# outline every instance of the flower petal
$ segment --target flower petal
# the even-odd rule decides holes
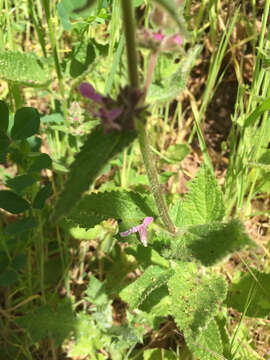
[[[121,232],[120,235],[121,237],[125,237],[129,235],[139,231],[139,230],[142,225],[139,225],[135,226],[128,230],[124,232]]]
[[[102,95],[101,95],[95,91],[95,89],[89,83],[85,82],[84,82],[80,84],[79,89],[80,93],[85,97],[90,99],[97,103],[98,103],[101,105],[103,105],[103,99]]]

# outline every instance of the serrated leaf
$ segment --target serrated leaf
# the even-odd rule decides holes
[[[106,334],[102,334],[101,330],[96,326],[94,322],[91,318],[91,315],[81,312],[77,314],[76,318],[75,339],[75,343],[73,344],[69,353],[69,357],[84,357],[90,355],[92,359],[96,359],[96,351],[102,349],[105,345],[110,343],[110,340]]]
[[[192,38],[191,37],[191,36],[187,30],[186,31],[186,26],[184,18],[179,14],[179,9],[177,5],[177,2],[173,0],[155,0],[155,2],[162,6],[169,14],[171,17],[175,22],[178,25],[180,33],[188,39]]]
[[[29,209],[29,205],[28,202],[16,194],[10,191],[6,190],[1,190],[0,193],[0,208],[1,208],[13,214],[18,214]]]
[[[190,253],[190,255],[200,261],[203,265],[208,266],[212,265],[223,259],[227,255],[239,250],[245,246],[254,244],[246,233],[244,226],[239,220],[233,220],[228,223],[213,223],[188,227],[184,232],[182,236],[175,240],[172,244],[173,256],[180,257],[184,246]]]
[[[14,124],[11,131],[11,135],[12,139],[17,140],[25,139],[37,133],[38,133],[40,125],[40,119],[38,111],[34,108],[30,107],[24,107],[16,111],[14,120]]]
[[[220,221],[224,218],[225,210],[223,196],[216,179],[214,175],[211,170],[206,165],[202,165],[198,171],[197,176],[193,179],[189,185],[189,191],[183,204],[184,223],[180,225],[193,225],[210,223],[216,221]],[[181,222],[177,218],[177,223]]]
[[[160,287],[166,283],[174,273],[174,270],[170,269],[164,269],[157,266],[149,266],[146,270],[136,281],[129,285],[120,292],[120,297],[129,304],[130,308],[133,309],[139,307],[150,294],[156,289]]]
[[[49,155],[45,153],[41,153],[39,154],[35,154],[34,160],[33,161],[29,169],[29,172],[38,172],[42,170],[43,169],[50,168],[52,164],[52,161]]]
[[[215,360],[220,358],[223,354],[223,348],[220,334],[219,329],[214,318],[209,323],[207,327],[201,331],[201,332],[198,336],[194,342],[193,333],[189,334],[189,331],[185,332],[185,340],[188,346],[192,352],[198,359],[203,360]]]
[[[115,132],[105,133],[102,126],[97,126],[88,136],[83,146],[80,151],[76,156],[75,159],[70,168],[70,172],[62,193],[56,206],[54,216],[54,220],[55,222],[70,211],[80,199],[83,192],[87,190],[96,177],[109,160],[113,158],[116,154],[120,152],[135,139],[135,132],[131,131]]]
[[[151,84],[147,95],[147,101],[152,102],[167,102],[171,101],[176,97],[180,95],[180,94],[184,89],[186,84],[186,80],[181,67],[180,67],[178,71],[174,74],[168,78],[163,80],[163,84]]]
[[[36,181],[34,178],[29,175],[20,175],[8,180],[5,183],[5,185],[9,187],[18,193],[20,193],[26,188],[34,184]]]
[[[0,78],[4,80],[23,84],[30,87],[35,86],[42,86],[47,85],[50,81],[50,75],[51,73],[48,69],[47,65],[43,64],[36,56],[34,53],[23,53],[12,51],[0,51]]]
[[[20,327],[25,329],[29,332],[32,344],[41,340],[47,337],[51,337],[54,341],[55,346],[58,347],[65,339],[71,331],[75,329],[75,317],[74,317],[71,304],[64,301],[59,301],[55,306],[49,305],[43,305],[39,307],[33,308],[31,312],[21,318],[17,318],[16,322]]]
[[[83,227],[89,228],[93,227],[101,222],[110,218],[113,218],[119,221],[120,230],[127,230],[128,228],[139,224],[144,217],[149,216],[157,216],[156,212],[153,211],[154,207],[153,201],[151,197],[144,197],[139,194],[132,191],[110,191],[108,192],[101,192],[96,194],[86,195],[70,213],[67,218],[70,219],[77,224]]]
[[[202,329],[205,328],[212,318],[216,315],[219,306],[223,301],[226,296],[227,287],[224,279],[215,275],[201,277],[195,264],[189,263],[179,263],[175,268],[175,274],[169,279],[168,286],[171,297],[171,313],[174,317],[176,323],[180,329],[189,334],[194,340],[198,338]]]
[[[17,220],[17,221],[6,226],[4,230],[5,233],[10,235],[14,235],[28,231],[34,228],[38,225],[36,218],[32,217],[28,217],[23,219]]]
[[[109,302],[104,283],[100,282],[96,277],[92,275],[89,280],[89,283],[87,288],[85,292],[87,296],[86,295],[86,300],[98,306],[106,305]]]
[[[3,131],[5,133],[7,131],[9,122],[9,111],[8,106],[4,101],[0,100],[0,119],[1,117],[0,126],[0,131]]]
[[[45,186],[41,188],[35,197],[33,203],[33,208],[40,209],[44,208],[45,202],[48,199],[52,192],[52,184],[50,183]]]
[[[261,272],[254,268],[251,268],[249,273],[242,273],[234,278],[230,287],[228,293],[226,301],[228,307],[231,307],[242,313],[245,312],[245,316],[256,317],[263,317],[267,316],[270,312],[270,301],[269,297],[270,289],[270,274]]]

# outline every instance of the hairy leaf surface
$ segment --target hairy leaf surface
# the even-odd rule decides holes
[[[83,227],[90,228],[100,223],[101,221],[113,218],[119,221],[119,226],[121,230],[126,230],[131,227],[140,223],[145,216],[157,216],[154,206],[155,206],[152,197],[143,197],[138,193],[131,191],[110,191],[108,192],[101,192],[96,194],[86,195],[70,213],[67,217],[77,224]]]
[[[54,216],[54,221],[56,221],[71,210],[80,199],[83,192],[86,191],[107,162],[120,152],[135,139],[135,132],[131,131],[105,133],[102,126],[97,126],[88,136],[83,146],[71,166],[69,174],[63,190],[56,205]]]
[[[248,235],[246,234],[244,226],[239,220],[233,220],[228,223],[213,223],[201,225],[191,226],[183,230],[183,235],[179,237],[174,241],[172,243],[172,257],[181,259],[183,251],[186,251],[191,256],[200,261],[203,265],[208,266],[215,264],[229,254],[239,250],[247,245],[254,245]]]
[[[36,56],[34,53],[25,53],[10,51],[2,51],[0,54],[0,78],[4,80],[22,84],[33,87],[34,86],[44,86],[50,82],[50,76],[51,72],[49,71],[47,65],[42,63]]]
[[[179,328],[190,335],[194,340],[199,338],[201,330],[206,327],[210,320],[216,315],[219,306],[226,296],[226,283],[224,279],[215,275],[201,277],[195,264],[191,263],[179,263],[175,268],[175,274],[169,279],[168,286],[172,301],[171,308],[171,313],[174,317]]]
[[[184,333],[186,342],[188,346],[192,352],[198,359],[203,360],[215,360],[222,356],[223,352],[223,348],[220,334],[219,329],[214,319],[212,319],[206,328],[202,330],[198,337],[194,342],[193,334],[188,331]]]
[[[131,309],[133,309],[140,306],[149,295],[156,289],[164,285],[173,274],[175,270],[169,269],[164,269],[157,266],[149,266],[146,270],[136,281],[129,285],[123,290],[120,293],[120,297],[130,305]]]
[[[224,216],[225,212],[223,196],[216,179],[211,170],[203,164],[198,171],[197,176],[193,179],[189,185],[189,191],[183,204],[183,214],[179,213],[180,219],[176,219],[177,226],[191,225],[204,224],[216,221],[221,221]]]

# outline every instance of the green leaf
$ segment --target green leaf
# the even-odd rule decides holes
[[[197,340],[200,335],[201,330],[207,326],[211,319],[215,316],[218,311],[219,306],[223,301],[226,296],[227,288],[226,283],[224,279],[215,275],[202,277],[196,264],[184,262],[175,266],[175,273],[169,280],[168,285],[172,303],[171,306],[171,314],[174,316],[177,326],[195,340]]]
[[[6,190],[1,190],[0,193],[0,208],[1,208],[9,212],[14,214],[18,214],[25,211],[30,208],[28,202],[16,194],[10,191]]]
[[[51,81],[50,77],[51,73],[48,68],[47,64],[43,64],[37,57],[34,53],[23,53],[12,51],[0,51],[0,78],[6,81],[11,82],[17,83],[32,87],[35,86],[45,86]]]
[[[33,308],[31,312],[26,315],[22,316],[21,318],[17,318],[16,323],[22,328],[26,329],[29,333],[32,341],[31,342],[32,344],[37,342],[47,337],[53,338],[55,347],[61,346],[61,344],[69,334],[69,333],[75,329],[75,317],[74,317],[71,304],[64,301],[60,301],[55,305],[43,305],[39,307]]]
[[[266,165],[270,165],[270,150],[268,150],[262,154],[259,159],[258,162]]]
[[[85,299],[95,305],[100,306],[108,304],[109,301],[108,298],[104,284],[105,283],[100,282],[96,277],[92,275],[89,280],[89,283],[87,288],[85,292],[87,296],[86,297]]]
[[[42,170],[43,169],[50,168],[52,164],[52,161],[49,155],[45,153],[44,153],[35,154],[35,155],[34,159],[29,169],[29,172],[38,172]]]
[[[33,208],[40,209],[44,208],[45,202],[49,197],[52,193],[52,184],[50,183],[41,188],[35,197],[33,203]]]
[[[212,319],[206,328],[202,330],[194,342],[192,331],[189,335],[189,331],[185,332],[185,340],[188,346],[192,352],[198,359],[203,360],[214,360],[222,358],[223,352],[223,348],[220,334],[219,329],[214,319]]]
[[[26,188],[34,184],[36,181],[34,178],[29,175],[19,175],[21,176],[17,176],[11,179],[8,179],[5,183],[5,185],[9,187],[18,193],[20,193]]]
[[[186,80],[182,70],[181,66],[178,71],[168,78],[163,80],[163,84],[151,84],[147,95],[147,101],[150,102],[167,102],[171,101],[176,97],[180,95],[180,94],[184,89],[186,85]]]
[[[88,189],[107,162],[113,158],[116,154],[120,152],[135,139],[135,132],[131,131],[115,132],[105,133],[102,126],[98,126],[87,136],[85,143],[78,154],[76,156],[74,161],[71,166],[69,175],[61,195],[55,209],[54,218],[55,222],[70,211],[80,199],[82,193]]]
[[[6,161],[6,157],[8,150],[8,146],[9,148],[10,141],[8,137],[4,132],[0,130],[0,163],[4,163]]]
[[[157,266],[149,266],[146,270],[136,281],[129,285],[120,292],[120,297],[129,304],[130,308],[133,309],[139,307],[151,293],[156,289],[167,283],[167,282],[173,274],[175,270],[169,269],[164,269]]]
[[[11,269],[7,269],[2,273],[0,275],[0,287],[5,287],[10,286],[18,282],[18,276],[17,272]]]
[[[188,39],[192,38],[191,37],[191,36],[187,30],[186,31],[186,26],[184,18],[180,15],[179,14],[179,8],[176,1],[172,0],[155,0],[155,2],[162,6],[168,13],[178,26],[179,28],[180,33]]]
[[[28,217],[23,219],[17,220],[17,221],[6,226],[4,230],[5,232],[6,233],[10,235],[14,235],[22,233],[30,230],[34,228],[38,225],[36,218],[32,217]]]
[[[255,122],[257,118],[265,112],[269,110],[270,108],[270,98],[269,98],[265,100],[249,115],[244,124],[245,127],[250,127],[248,126],[254,125]]]
[[[212,265],[223,259],[227,255],[239,250],[247,245],[254,245],[250,238],[246,233],[243,224],[237,220],[233,220],[228,223],[213,223],[188,227],[181,236],[172,243],[172,256],[177,258],[180,257],[184,247],[186,247],[190,254],[201,262],[203,265],[208,266]]]
[[[92,319],[91,315],[83,313],[84,312],[79,312],[76,317],[75,339],[75,343],[70,345],[72,346],[69,355],[74,358],[77,357],[85,357],[90,355],[91,359],[97,359],[96,354],[97,350],[100,350],[111,342],[107,335],[102,333],[98,326],[97,327]]]
[[[152,350],[147,350],[143,352],[143,359],[146,360],[177,360],[178,358],[178,356],[173,352],[168,350],[162,349],[150,349]]]
[[[91,41],[87,42],[89,43],[82,42],[78,44],[80,45],[72,49],[71,59],[70,70],[70,75],[74,78],[80,76],[83,72],[87,70],[90,64],[92,64],[95,59],[95,49]]]
[[[223,219],[225,212],[223,197],[222,193],[220,189],[217,181],[211,170],[206,165],[202,165],[198,171],[197,176],[189,184],[189,191],[183,204],[184,222],[183,224],[179,224],[181,221],[176,221],[180,226],[183,225],[193,225],[210,223],[215,221],[219,221]]]
[[[30,107],[24,107],[18,110],[17,110],[15,115],[13,127],[11,131],[11,135],[12,139],[17,140],[25,139],[37,133],[38,133],[40,125],[40,119],[38,111],[34,108]]]
[[[152,197],[144,197],[139,194],[132,191],[112,191],[108,192],[102,192],[95,194],[87,195],[75,206],[67,217],[77,224],[83,227],[89,228],[93,227],[101,222],[110,218],[114,218],[120,222],[119,226],[121,230],[126,230],[131,227],[140,223],[145,216],[158,216],[152,209],[155,207]]]
[[[254,268],[250,268],[250,273],[242,273],[238,274],[233,278],[232,283],[229,289],[227,297],[226,302],[228,306],[233,308],[240,312],[245,313],[246,316],[255,317],[263,317],[267,316],[270,312],[270,301],[269,297],[270,291],[270,274],[261,272]]]
[[[162,158],[161,159],[162,162],[164,162],[176,164],[181,162],[190,152],[190,147],[186,144],[176,144],[169,146],[169,147],[166,152],[166,157]]]
[[[8,106],[4,101],[0,100],[0,119],[1,117],[0,126],[0,131],[5,133],[7,131],[9,122],[9,110]]]

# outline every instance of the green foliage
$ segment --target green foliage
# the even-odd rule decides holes
[[[168,0],[155,0],[155,2],[162,6],[168,13],[175,22],[179,28],[180,33],[186,37],[188,39],[190,39],[190,34],[187,32],[186,27],[185,21],[183,17],[179,14],[178,7],[176,1]]]
[[[59,346],[69,334],[69,333],[75,329],[75,319],[70,302],[62,301],[58,300],[57,305],[43,305],[39,307],[34,308],[32,312],[17,319],[16,322],[20,327],[27,330],[30,336],[32,344],[38,341],[42,340],[46,337],[51,336],[54,340],[55,346]]]
[[[4,101],[0,100],[0,112],[1,116],[0,127],[0,131],[3,131],[5,133],[7,131],[9,122],[9,110],[7,105]]]
[[[89,280],[89,282],[88,286],[86,290],[86,300],[98,306],[102,306],[107,304],[109,302],[104,283],[100,282],[96,277],[92,276],[91,276]]]
[[[120,293],[121,298],[128,303],[131,309],[133,309],[140,306],[151,293],[156,289],[167,283],[168,279],[173,275],[174,271],[171,269],[164,269],[157,266],[149,266],[146,270],[136,281],[129,285],[123,290]]]
[[[52,164],[52,160],[51,160],[50,156],[45,153],[35,153],[33,154],[32,155],[31,164],[29,168],[29,172],[39,172],[43,169],[50,168]]]
[[[244,126],[247,127],[253,126],[255,122],[262,114],[270,109],[270,98],[269,98],[265,100],[248,116],[248,117],[245,121]]]
[[[216,221],[220,221],[224,218],[225,210],[223,196],[216,179],[211,170],[203,164],[198,171],[197,176],[189,184],[189,191],[183,204],[183,209],[184,217],[183,219],[180,213],[180,219],[176,218],[176,226],[192,225],[205,224]]]
[[[219,329],[214,319],[213,319],[208,323],[207,327],[202,330],[198,336],[195,342],[191,332],[189,336],[188,331],[185,337],[185,341],[192,352],[198,359],[203,360],[215,360],[223,355],[223,348],[220,334]]]
[[[83,227],[89,228],[93,227],[101,222],[110,218],[113,218],[119,221],[120,229],[126,230],[130,227],[136,225],[141,222],[142,218],[149,216],[156,216],[156,212],[154,208],[154,203],[152,197],[143,196],[138,193],[131,191],[113,191],[106,192],[101,192],[94,194],[84,196],[77,206],[73,208],[67,218],[70,219],[77,224]]]
[[[172,257],[181,258],[183,248],[186,248],[188,254],[200,261],[203,265],[208,266],[212,265],[222,260],[226,256],[248,245],[254,245],[254,244],[246,233],[244,226],[239,220],[233,220],[228,223],[219,223],[215,222],[207,224],[188,227],[181,236],[177,238],[172,244]]]
[[[8,149],[10,142],[9,137],[2,131],[0,131],[0,163],[4,163],[6,161],[6,157],[8,150]]]
[[[161,159],[162,162],[167,162],[173,164],[180,164],[180,163],[190,152],[190,147],[186,144],[182,143],[184,144],[174,144],[168,147],[167,151],[166,152],[166,157],[162,158]]]
[[[235,309],[240,312],[245,313],[246,316],[255,317],[264,317],[268,315],[270,311],[270,302],[269,298],[270,288],[270,274],[261,272],[255,268],[251,268],[249,273],[238,273],[233,279],[228,292],[226,302],[228,307],[231,307]]]
[[[89,134],[84,144],[71,166],[69,175],[59,199],[58,203],[56,205],[54,216],[54,221],[56,221],[71,210],[80,199],[83,192],[87,190],[96,177],[108,161],[121,151],[133,141],[135,137],[135,133],[133,131],[115,132],[105,133],[102,126],[98,126]]]
[[[176,354],[171,351],[163,349],[150,349],[152,350],[148,350],[144,351],[143,355],[143,359],[146,360],[177,360],[178,358]]]
[[[31,216],[30,217],[26,217],[17,221],[6,226],[4,230],[5,233],[11,235],[15,235],[21,233],[26,232],[36,227],[38,223],[37,222],[36,218],[35,218]]]
[[[31,176],[29,175],[19,175],[15,177],[8,179],[5,183],[6,187],[7,186],[19,194],[23,192],[23,190],[24,190],[35,183],[36,180]]]
[[[80,76],[83,72],[87,70],[90,64],[92,64],[95,59],[96,55],[94,46],[91,40],[87,43],[81,43],[81,42],[75,47],[72,50],[70,66],[70,75],[74,78]]]
[[[18,195],[10,191],[6,190],[1,190],[0,193],[0,208],[1,208],[13,214],[18,214],[25,211],[30,208],[29,207],[29,203]]]
[[[11,131],[11,136],[13,140],[21,140],[30,137],[38,132],[40,125],[40,117],[38,112],[35,108],[29,107],[24,107],[18,110],[17,109],[14,120],[14,124]]]
[[[48,69],[48,65],[40,61],[34,53],[25,53],[10,51],[0,51],[0,78],[7,81],[21,84],[32,87],[35,86],[43,86],[47,85],[50,81],[50,72]]]
[[[38,209],[42,209],[44,206],[46,201],[52,193],[52,187],[51,182],[40,189],[36,195],[33,202],[33,208]]]
[[[218,309],[226,296],[227,289],[225,280],[222,278],[215,275],[207,276],[202,277],[197,266],[192,263],[180,263],[175,266],[175,274],[168,280],[168,285],[172,303],[171,306],[171,314],[173,315],[178,326],[185,334],[197,341],[200,335],[201,330],[205,328],[213,317],[217,314]]]

